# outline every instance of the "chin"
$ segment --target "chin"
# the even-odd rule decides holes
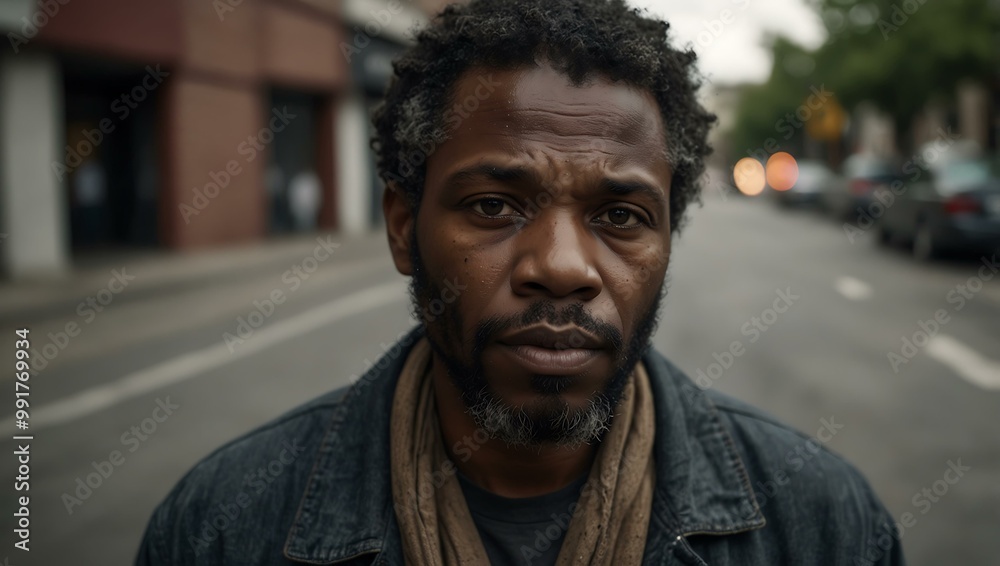
[[[598,441],[609,427],[614,408],[613,401],[599,389],[587,388],[587,392],[579,391],[539,392],[530,388],[514,395],[501,394],[490,387],[472,403],[467,405],[469,413],[480,427],[491,437],[503,441],[511,446],[538,447],[549,445],[561,446],[570,448]],[[530,382],[558,380],[560,384],[573,381],[572,377],[536,376],[529,378]]]

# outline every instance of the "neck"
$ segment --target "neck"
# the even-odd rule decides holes
[[[512,447],[499,440],[488,438],[467,412],[460,392],[443,369],[444,365],[435,361],[432,366],[432,376],[436,406],[443,439],[449,457],[463,474],[476,484],[498,495],[514,498],[529,497],[553,492],[571,483],[589,470],[597,449],[596,445],[584,444],[578,447],[561,447],[554,444],[526,447]]]

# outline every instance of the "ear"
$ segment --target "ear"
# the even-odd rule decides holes
[[[396,268],[403,275],[408,276],[412,275],[413,269],[410,257],[411,234],[415,220],[414,213],[400,187],[394,183],[389,183],[383,194],[382,206],[385,219],[389,246]]]

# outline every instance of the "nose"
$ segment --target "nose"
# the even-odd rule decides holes
[[[515,263],[511,277],[512,290],[517,295],[527,297],[538,296],[550,299],[572,299],[586,301],[596,298],[603,291],[603,282],[595,260],[600,245],[581,222],[565,216],[546,219],[543,214],[521,230],[517,237]]]

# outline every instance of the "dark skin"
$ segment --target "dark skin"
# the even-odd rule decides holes
[[[535,302],[546,299],[561,308],[578,302],[594,317],[617,328],[627,341],[661,289],[669,257],[671,238],[668,204],[671,170],[666,155],[664,127],[656,101],[650,93],[597,75],[578,87],[545,62],[537,66],[512,70],[472,69],[459,78],[454,88],[456,102],[477,100],[478,106],[428,158],[424,191],[417,216],[399,191],[386,190],[383,204],[391,252],[399,273],[412,276],[411,231],[416,222],[416,239],[428,277],[434,281],[456,280],[467,287],[454,302],[463,328],[459,355],[467,356],[476,324],[489,317],[519,315]],[[570,448],[549,444],[533,447],[512,447],[494,438],[474,447],[471,457],[457,458],[452,447],[473,436],[477,427],[437,352],[431,370],[439,421],[448,451],[461,472],[482,487],[506,497],[526,497],[553,492],[588,471],[597,448],[593,443]],[[497,342],[482,350],[485,379],[500,399],[512,407],[544,408],[553,394],[531,386],[532,375],[559,381],[558,400],[580,409],[610,380],[616,353],[602,344],[558,352],[530,346],[527,350],[542,366],[524,360],[523,351]],[[485,74],[501,85],[485,99],[475,94]],[[436,320],[426,326],[433,337]]]

